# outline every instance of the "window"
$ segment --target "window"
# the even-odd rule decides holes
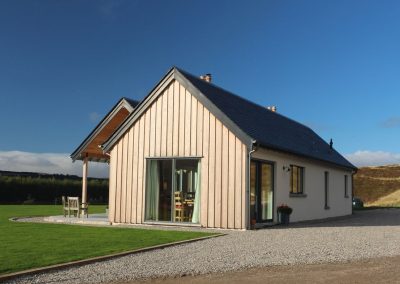
[[[324,176],[324,183],[325,199],[324,197],[325,201],[325,209],[329,209],[329,203],[328,205],[329,201],[329,172],[325,171]]]
[[[303,194],[304,192],[304,167],[294,166],[296,165],[291,165],[291,188],[290,193],[293,194]]]
[[[344,175],[344,197],[346,198],[350,197],[348,195],[348,175]]]
[[[152,221],[181,222],[199,223],[200,205],[200,188],[199,165],[199,160],[195,159],[148,159],[147,165],[147,179],[145,207],[145,221]]]

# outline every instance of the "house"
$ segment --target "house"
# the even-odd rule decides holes
[[[72,160],[83,160],[83,179],[86,180],[88,161],[110,162],[109,205],[109,219],[111,223],[156,224],[174,224],[214,228],[249,229],[251,220],[255,220],[260,225],[277,222],[277,207],[281,204],[287,204],[293,208],[291,221],[301,221],[347,215],[352,214],[352,176],[356,168],[311,129],[276,112],[273,107],[268,109],[229,92],[211,83],[211,76],[196,77],[174,66],[141,102],[132,101],[125,98],[121,99],[92,132],[71,155]],[[86,185],[84,181],[82,198],[86,200]]]

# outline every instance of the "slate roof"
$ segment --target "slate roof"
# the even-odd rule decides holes
[[[334,149],[311,129],[304,125],[275,112],[273,112],[263,107],[201,79],[181,69],[174,68],[179,72],[196,88],[221,111],[243,131],[253,139],[262,147],[294,154],[314,159],[331,163],[346,168],[355,169],[357,168],[353,165]]]
[[[133,109],[141,102],[138,101],[130,98],[124,97],[122,98],[124,99],[130,104]]]

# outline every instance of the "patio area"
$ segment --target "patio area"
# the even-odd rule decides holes
[[[58,223],[77,224],[94,225],[111,225],[108,219],[108,214],[106,213],[99,213],[95,214],[89,214],[88,217],[79,217],[81,218],[73,217],[65,217],[62,215],[43,217],[43,221],[47,222]]]

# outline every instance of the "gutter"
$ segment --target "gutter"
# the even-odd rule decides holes
[[[247,164],[247,181],[246,194],[247,214],[247,222],[248,222],[247,226],[246,226],[248,230],[251,229],[251,225],[250,206],[250,171],[251,157],[253,153],[257,150],[257,144],[254,148],[255,143],[256,145],[256,140],[252,140],[249,148]]]

